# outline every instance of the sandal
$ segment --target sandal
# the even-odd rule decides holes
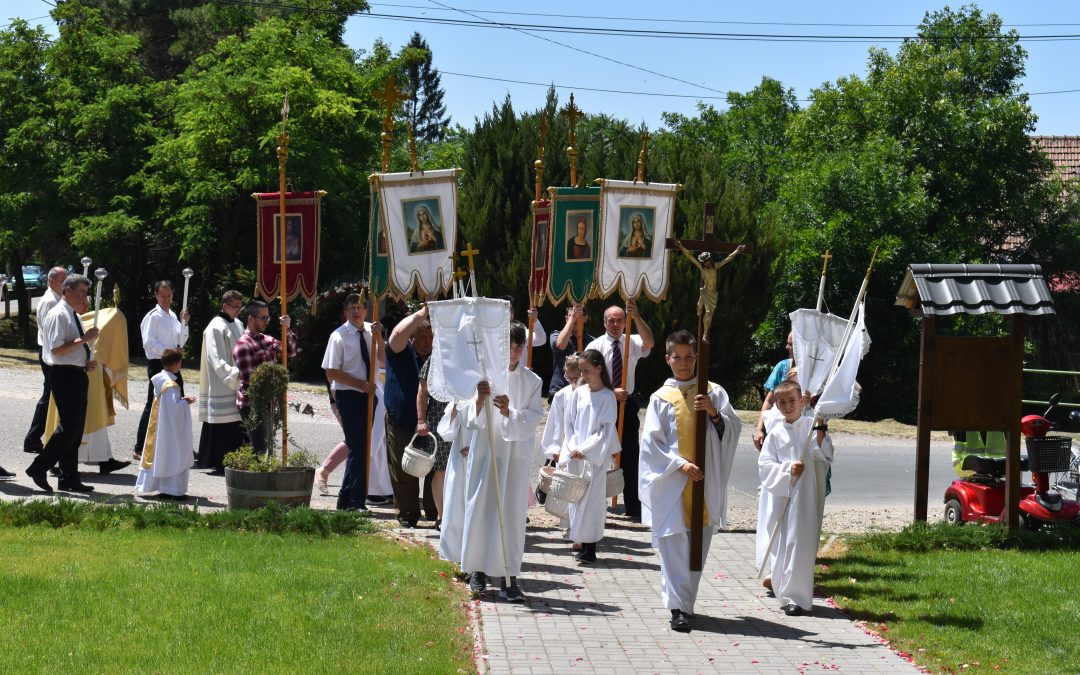
[[[324,469],[321,467],[316,470],[315,477],[315,482],[320,494],[324,496],[328,494],[328,476],[324,473]]]

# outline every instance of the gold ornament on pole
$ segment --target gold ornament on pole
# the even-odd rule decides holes
[[[575,105],[573,93],[571,94],[569,102],[561,109],[560,114],[567,119],[569,125],[567,153],[570,163],[570,182],[572,187],[577,187],[577,161],[578,151],[576,147],[576,127],[577,121],[583,114],[581,110]]]
[[[374,98],[381,103],[384,109],[384,113],[381,124],[382,131],[380,137],[382,144],[382,156],[381,169],[385,174],[389,169],[390,151],[393,133],[393,112],[398,104],[407,99],[405,94],[397,88],[395,76],[390,76],[386,81],[382,89],[374,92]]]

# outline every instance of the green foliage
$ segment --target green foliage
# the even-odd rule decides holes
[[[1055,523],[1035,531],[1023,529],[1010,530],[1002,526],[990,525],[983,526],[975,525],[958,527],[942,523],[914,523],[897,532],[871,534],[854,538],[847,543],[854,549],[923,553],[933,551],[1021,550],[1030,551],[1065,550],[1080,550],[1080,529],[1067,523]]]
[[[441,86],[439,71],[433,67],[433,56],[429,46],[420,34],[415,32],[406,46],[406,52],[403,56],[405,76],[402,82],[403,87],[408,96],[405,106],[406,123],[410,126],[417,141],[432,143],[442,140],[450,121],[443,100],[445,92]]]
[[[247,392],[251,413],[245,424],[250,435],[259,432],[264,419],[269,418],[270,424],[262,427],[271,440],[281,430],[286,414],[286,397],[289,379],[288,371],[281,364],[274,362],[263,362],[253,371],[249,380]],[[268,455],[272,456],[273,443],[271,441],[266,444]]]
[[[286,464],[287,467],[293,469],[310,469],[315,468],[320,465],[320,460],[316,454],[306,450],[298,449],[289,452]]]
[[[255,454],[251,445],[247,444],[237,450],[227,453],[223,459],[223,466],[236,470],[265,473],[280,472],[284,467],[280,459],[272,454],[260,455]]]
[[[100,531],[114,529],[131,529],[228,530],[274,534],[304,534],[324,537],[374,533],[377,529],[367,513],[316,510],[304,507],[287,509],[273,502],[259,509],[238,511],[224,510],[205,512],[173,504],[148,506],[134,503],[120,505],[102,504],[61,498],[54,500],[28,500],[0,501],[0,526],[9,527],[48,526],[54,528],[73,528]]]

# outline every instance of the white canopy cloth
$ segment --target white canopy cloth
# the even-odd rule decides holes
[[[469,297],[428,303],[429,316],[434,338],[427,383],[429,394],[438,400],[446,402],[466,400],[475,396],[477,383],[487,378],[494,396],[507,393],[507,378],[509,363],[509,327],[511,320],[510,302],[498,299]]]
[[[643,291],[650,299],[661,300],[666,293],[668,282],[668,258],[665,241],[671,236],[676,196],[680,186],[676,184],[648,183],[627,181],[603,180],[601,190],[601,239],[599,263],[597,269],[599,294],[606,297],[618,289],[624,298],[636,298]]]

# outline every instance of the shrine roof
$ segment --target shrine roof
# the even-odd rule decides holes
[[[922,315],[984,314],[988,313],[1042,315],[1055,313],[1054,304],[1040,266],[1032,264],[911,264],[897,293],[896,305],[904,306]]]

